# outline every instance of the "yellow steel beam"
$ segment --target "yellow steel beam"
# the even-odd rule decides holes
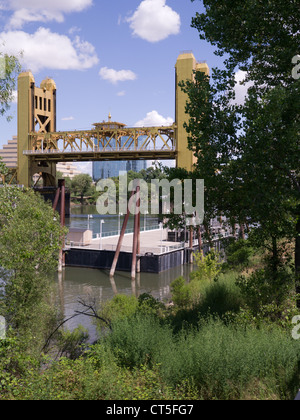
[[[62,152],[54,149],[48,152],[34,151],[24,151],[23,155],[30,159],[32,164],[35,162],[56,162],[89,161],[110,161],[117,160],[115,161],[130,160],[168,160],[175,159],[177,155],[176,150],[154,150],[110,151],[98,151],[76,152],[77,151]]]
[[[134,128],[124,128],[113,130],[99,130],[79,131],[44,133],[30,133],[29,138],[29,149],[22,151],[24,155],[30,156],[34,159],[41,158],[45,154],[48,160],[57,160],[54,156],[58,154],[62,156],[66,154],[70,160],[70,152],[76,153],[80,161],[86,159],[86,152],[97,155],[101,154],[127,152],[133,153],[142,152],[144,156],[150,155],[155,156],[163,151],[169,152],[173,156],[172,152],[176,151],[175,125],[168,127]],[[124,143],[122,145],[122,139],[124,139]]]

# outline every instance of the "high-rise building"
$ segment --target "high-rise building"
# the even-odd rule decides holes
[[[61,162],[56,165],[56,170],[62,174],[62,178],[66,178],[67,177],[71,179],[73,179],[76,175],[80,175],[82,173],[73,163],[69,162]]]
[[[142,170],[147,168],[147,161],[143,160],[138,160],[136,161],[111,161],[93,162],[93,180],[96,182],[101,179],[105,179],[119,176],[119,172],[130,171],[138,172]],[[109,130],[120,129],[126,126],[125,124],[111,121],[111,116],[109,113],[108,122],[97,123],[93,124],[97,130]],[[120,139],[121,146],[127,143],[128,137],[125,136]],[[112,139],[110,143],[111,147],[114,147],[116,140]],[[142,137],[138,140],[142,142],[143,141]]]
[[[4,145],[2,149],[0,149],[0,156],[5,164],[9,169],[16,169],[18,164],[18,140],[17,136],[13,136],[13,139],[8,141],[8,143]],[[71,179],[75,176],[81,173],[73,163],[69,162],[61,162],[56,165],[56,171],[61,172],[63,177],[70,177]],[[39,176],[35,175],[34,177],[36,181]]]
[[[17,142],[17,138],[15,135],[12,140],[9,140],[7,144],[2,147],[4,148],[0,150],[0,155],[3,160],[3,161],[9,169],[13,169],[17,168],[18,163],[17,162],[17,150],[18,146]]]
[[[131,170],[135,172],[139,172],[143,169],[147,169],[147,161],[121,161],[117,162],[111,161],[104,162],[93,162],[93,180],[96,182],[101,179],[105,179],[119,176],[119,172],[127,172]]]

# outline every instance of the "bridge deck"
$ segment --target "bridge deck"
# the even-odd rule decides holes
[[[176,158],[176,125],[168,127],[143,127],[107,129],[96,129],[84,131],[57,132],[49,133],[38,132],[29,134],[30,143],[29,150],[23,151],[23,155],[30,157],[33,161],[52,161],[56,162],[65,161],[88,160],[92,161],[107,160],[149,160],[153,159],[166,160]]]
[[[136,150],[114,151],[62,151],[53,149],[44,151],[39,150],[35,151],[23,151],[23,154],[26,155],[35,161],[50,161],[54,162],[73,161],[122,161],[127,160],[170,160],[175,159],[177,154],[175,149],[167,150]]]

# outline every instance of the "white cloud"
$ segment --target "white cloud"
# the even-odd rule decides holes
[[[247,75],[248,74],[244,71],[240,70],[235,74],[235,79],[236,83],[235,88],[235,99],[234,103],[240,105],[244,104],[246,96],[247,96],[248,89],[252,86],[253,86],[253,82],[248,82],[244,84],[241,84],[245,79]]]
[[[145,118],[139,121],[135,124],[135,127],[148,127],[171,126],[174,122],[174,120],[170,117],[166,118],[162,116],[155,110],[148,113],[147,114]]]
[[[76,26],[72,26],[69,30],[68,32],[71,36],[72,35],[75,33],[81,32],[82,29]]]
[[[72,116],[68,117],[65,117],[60,120],[64,121],[72,121],[76,119]]]
[[[116,84],[121,81],[131,81],[136,80],[137,76],[135,73],[130,70],[121,70],[119,71],[105,67],[104,67],[100,69],[99,75],[100,75],[102,79],[106,80],[114,84]]]
[[[34,72],[38,72],[43,69],[76,70],[82,70],[90,68],[97,64],[99,61],[93,45],[83,41],[77,36],[73,41],[66,36],[51,32],[48,28],[39,28],[33,35],[22,31],[12,31],[0,33],[0,44],[4,44],[3,51],[17,55],[21,51],[23,52],[22,65]]]
[[[64,21],[63,15],[59,13],[57,14],[50,12],[46,11],[34,12],[27,9],[22,8],[22,9],[15,11],[12,16],[8,23],[7,27],[13,29],[21,29],[25,22],[45,22],[49,21],[54,20],[60,23]]]
[[[126,91],[119,91],[117,94],[117,96],[121,97],[126,95]]]
[[[131,29],[133,30],[133,34],[143,39],[154,43],[165,39],[171,35],[176,35],[180,32],[181,22],[180,15],[171,8],[166,5],[166,0],[143,0],[133,15],[129,18],[127,20],[130,24]]]
[[[27,22],[44,22],[51,21],[64,22],[64,14],[74,12],[80,12],[92,5],[93,0],[20,0],[7,0],[3,2],[3,8],[12,11],[13,13],[8,23],[8,27],[19,29]]]

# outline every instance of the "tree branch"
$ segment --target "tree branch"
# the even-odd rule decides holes
[[[94,306],[91,304],[87,304],[83,299],[79,299],[78,302],[80,304],[87,309],[84,311],[75,311],[75,314],[61,322],[50,335],[47,339],[41,351],[43,352],[47,347],[49,344],[51,339],[58,330],[66,323],[71,320],[80,315],[83,315],[95,318],[105,323],[112,332],[112,327],[110,322],[99,316],[96,311]],[[92,313],[88,313],[88,311],[92,311]]]

